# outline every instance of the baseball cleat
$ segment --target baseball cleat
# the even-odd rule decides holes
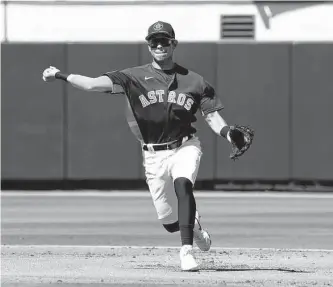
[[[198,211],[196,211],[195,220],[195,225],[193,231],[194,241],[201,251],[207,251],[210,249],[211,245],[211,240],[210,236],[207,231],[206,231],[201,227],[200,220],[201,216],[199,215]]]
[[[199,269],[199,267],[197,263],[193,254],[193,249],[192,245],[183,245],[180,250],[180,257],[181,267],[182,271],[198,271]]]

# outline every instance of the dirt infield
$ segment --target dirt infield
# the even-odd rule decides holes
[[[123,286],[129,285],[136,286],[184,285],[197,286],[279,286],[333,286],[333,251],[327,250],[249,249],[225,248],[217,248],[205,253],[196,250],[196,255],[201,267],[200,272],[181,272],[179,268],[178,248],[170,247],[150,247],[60,246],[37,246],[2,246],[2,280],[3,286],[33,286],[33,284],[42,283],[49,286],[54,284],[63,286],[67,285],[84,286],[112,285]]]
[[[25,192],[9,193],[5,192],[1,197],[2,286],[10,287],[55,286],[69,287],[126,286],[209,286],[248,287],[273,286],[284,287],[333,286],[333,231],[332,218],[333,194],[230,193],[198,192],[196,196],[198,208],[202,216],[202,225],[210,232],[213,241],[212,250],[207,253],[195,252],[201,267],[201,272],[189,273],[180,271],[178,254],[180,242],[179,233],[167,233],[158,221],[148,192],[113,192],[109,193],[93,192],[74,193],[60,192]]]

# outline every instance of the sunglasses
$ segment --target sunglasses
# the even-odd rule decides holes
[[[157,48],[158,45],[161,45],[163,47],[167,47],[171,45],[172,41],[172,39],[166,38],[153,38],[149,40],[148,45],[152,48]]]

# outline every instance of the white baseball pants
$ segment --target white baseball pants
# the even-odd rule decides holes
[[[143,164],[145,169],[146,181],[148,185],[159,220],[161,220],[162,224],[170,224],[176,222],[178,219],[178,202],[173,183],[176,178],[183,177],[189,179],[194,185],[198,171],[202,154],[200,142],[197,137],[194,137],[184,143],[178,148],[172,150],[152,151],[143,151]]]

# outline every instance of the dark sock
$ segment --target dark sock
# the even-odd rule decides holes
[[[193,187],[192,183],[189,179],[185,178],[177,178],[174,182],[175,189],[178,200],[178,212],[179,226],[181,238],[182,245],[193,245],[193,231],[195,219],[196,205],[195,199],[193,193]]]
[[[185,226],[180,226],[180,230],[181,238],[182,245],[193,245],[193,226],[189,225]]]
[[[164,228],[169,232],[172,233],[176,232],[180,230],[179,226],[179,222],[177,222],[179,221],[175,222],[171,224],[163,224]]]

